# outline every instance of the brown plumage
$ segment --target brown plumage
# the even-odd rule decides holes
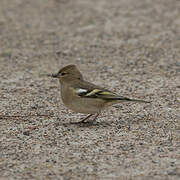
[[[149,103],[149,102],[142,100],[131,99],[126,97],[120,96],[115,93],[101,87],[93,84],[84,80],[82,75],[75,65],[68,65],[59,70],[58,74],[53,74],[52,77],[54,78],[58,78],[61,85],[61,96],[64,104],[70,109],[76,112],[87,114],[89,114],[90,115],[81,121],[81,122],[85,122],[86,118],[87,119],[94,114],[96,114],[95,118],[93,119],[95,120],[101,111],[107,107],[112,105],[115,104],[123,102],[134,102]]]

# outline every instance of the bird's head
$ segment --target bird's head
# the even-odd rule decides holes
[[[68,65],[64,67],[57,72],[59,73],[53,74],[52,75],[53,78],[57,78],[59,79],[61,83],[66,82],[72,81],[76,79],[83,79],[82,75],[75,65]]]

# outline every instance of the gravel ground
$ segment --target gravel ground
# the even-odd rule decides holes
[[[1,0],[0,5],[0,133],[0,179],[4,180],[8,179],[78,179],[159,180],[180,180],[180,0],[174,0],[97,0]],[[70,124],[80,120],[85,115],[75,113],[65,108],[59,96],[59,84],[57,80],[49,78],[46,74],[56,72],[66,64],[74,64],[78,65],[85,78],[90,81],[114,91],[124,96],[152,101],[152,104],[145,104],[129,103],[116,105],[105,112],[94,122],[90,124]]]

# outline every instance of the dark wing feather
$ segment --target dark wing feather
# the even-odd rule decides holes
[[[79,81],[77,85],[76,83],[73,87],[78,90],[78,89],[82,89],[82,91],[79,91],[78,94],[80,97],[87,98],[99,98],[106,99],[113,98],[117,97],[117,94],[114,93],[99,86],[93,84],[86,81]]]
[[[150,103],[147,101],[135,99],[132,99],[125,97],[117,95],[117,94],[105,89],[93,84],[86,81],[79,81],[78,83],[74,85],[74,88],[78,90],[78,89],[82,89],[82,91],[77,93],[79,94],[78,95],[83,98],[99,98],[109,101],[117,100],[122,101],[129,101],[145,103]]]

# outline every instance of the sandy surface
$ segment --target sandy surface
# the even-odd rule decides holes
[[[0,179],[4,180],[9,179],[83,179],[162,180],[180,180],[180,0],[174,0],[88,0],[0,0],[0,130]],[[45,74],[56,72],[66,64],[77,64],[86,79],[97,84],[115,91],[121,95],[133,98],[138,98],[152,101],[152,104],[140,104],[132,103],[116,105],[100,116],[96,122],[90,124],[80,125],[69,123],[79,121],[85,115],[75,113],[66,109],[60,100],[59,85],[58,81],[45,76]],[[21,115],[26,117],[1,117],[4,115]],[[38,115],[48,115],[43,117]]]

